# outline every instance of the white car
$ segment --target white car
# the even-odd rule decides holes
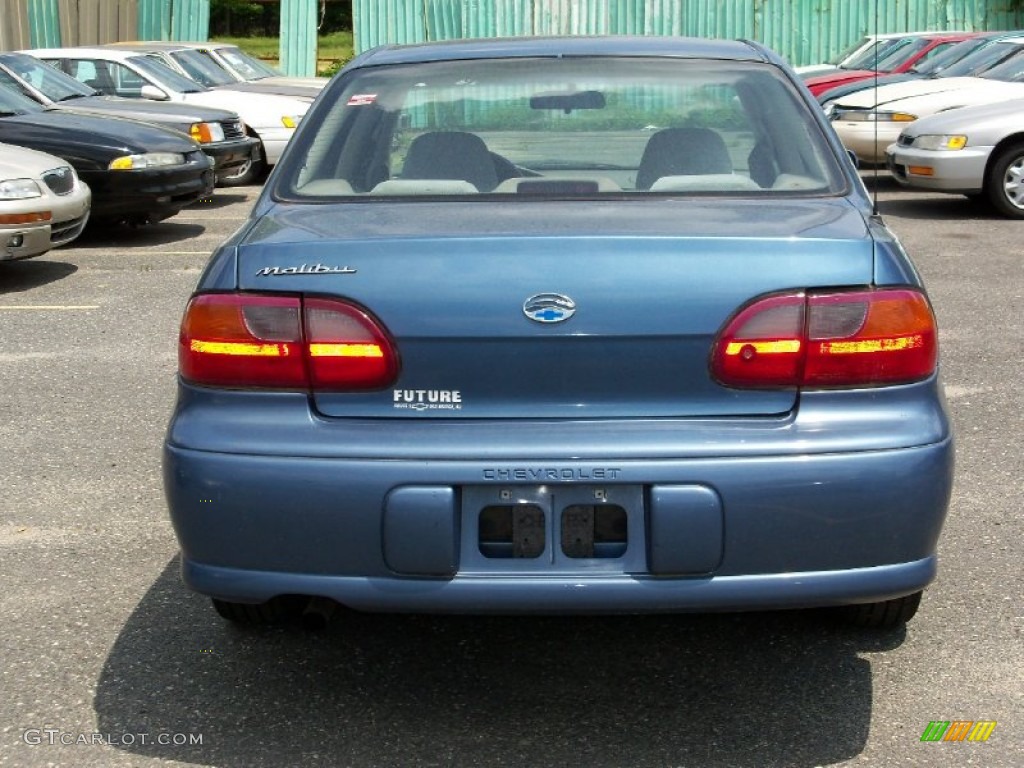
[[[78,47],[25,50],[102,93],[124,97],[199,104],[231,110],[239,115],[251,135],[259,140],[250,162],[243,166],[236,175],[225,180],[229,184],[248,183],[260,177],[265,168],[276,163],[310,104],[309,100],[268,93],[255,93],[229,87],[208,88],[179,74],[155,57],[136,51],[124,51],[106,47]]]
[[[827,73],[833,70],[841,68],[850,69],[861,69],[863,61],[868,63],[875,58],[876,52],[879,58],[885,55],[888,47],[895,44],[902,39],[930,34],[935,32],[920,32],[914,33],[899,32],[893,33],[866,35],[826,63],[803,65],[795,68],[795,72],[805,79],[814,76]]]
[[[975,77],[947,77],[901,82],[855,92],[825,104],[824,108],[843,144],[857,156],[860,161],[869,164],[886,163],[886,147],[895,142],[906,125],[920,118],[949,110],[1024,97],[1024,82],[1018,81],[1024,74],[1021,56]]]
[[[263,62],[251,56],[233,44],[217,42],[168,42],[151,41],[147,42],[124,42],[104,46],[125,50],[133,50],[160,54],[164,61],[182,74],[209,87],[230,84],[235,88],[260,92],[280,94],[313,100],[328,82],[330,78],[284,76]]]
[[[987,200],[1001,213],[1011,218],[1024,218],[1024,137],[1021,130],[1024,125],[1024,98],[1015,100],[959,109],[922,118],[909,125],[887,151],[887,163],[895,179],[904,186],[954,193]]]
[[[13,145],[0,144],[0,262],[34,257],[73,240],[83,231],[88,219],[91,201],[91,192],[67,161],[52,155]]]

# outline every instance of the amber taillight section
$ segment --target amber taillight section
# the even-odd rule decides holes
[[[199,294],[190,301],[182,323],[179,346],[179,367],[182,378],[192,383],[221,387],[353,391],[383,389],[395,381],[398,371],[397,351],[380,324],[365,310],[349,302],[329,299],[241,293],[219,294]]]
[[[926,378],[934,372],[937,360],[937,333],[934,315],[924,294],[913,288],[877,288],[862,290],[819,292],[796,292],[760,298],[740,310],[719,334],[712,356],[711,368],[714,378],[729,387],[793,387],[816,388],[874,386],[912,382]]]

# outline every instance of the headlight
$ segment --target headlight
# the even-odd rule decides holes
[[[17,200],[34,198],[42,196],[42,192],[38,184],[34,181],[30,179],[15,179],[0,181],[0,200]]]
[[[111,170],[135,170],[166,166],[181,165],[185,163],[184,155],[180,153],[171,153],[159,152],[130,155],[119,157],[111,161],[108,167]]]
[[[965,135],[922,135],[913,139],[912,146],[919,149],[942,151],[957,151],[963,149],[966,145],[969,138]]]
[[[207,143],[223,141],[225,137],[223,127],[218,123],[201,122],[192,124],[189,131],[191,138],[199,143]]]
[[[283,116],[281,119],[282,124],[287,128],[292,129],[296,128],[303,116],[299,115],[295,115],[293,116]]]
[[[919,118],[915,115],[903,112],[880,112],[864,110],[844,110],[838,109],[833,112],[833,120],[852,122],[912,122]]]

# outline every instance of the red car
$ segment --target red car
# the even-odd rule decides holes
[[[877,72],[882,73],[903,73],[944,51],[950,46],[980,34],[975,32],[943,32],[924,36],[908,36],[884,51],[877,63]],[[870,78],[875,75],[875,69],[845,69],[841,68],[828,73],[806,78],[805,83],[815,97],[834,87]]]

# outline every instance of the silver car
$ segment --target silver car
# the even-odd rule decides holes
[[[910,124],[887,150],[887,164],[895,179],[904,186],[965,195],[991,203],[1001,214],[1014,218],[1024,218],[1024,139],[1021,135],[1021,126],[1024,119],[1024,98],[952,110],[920,119]]]
[[[73,240],[82,232],[88,219],[91,201],[90,188],[79,179],[74,169],[64,159],[18,146],[0,144],[0,262],[37,256]]]

